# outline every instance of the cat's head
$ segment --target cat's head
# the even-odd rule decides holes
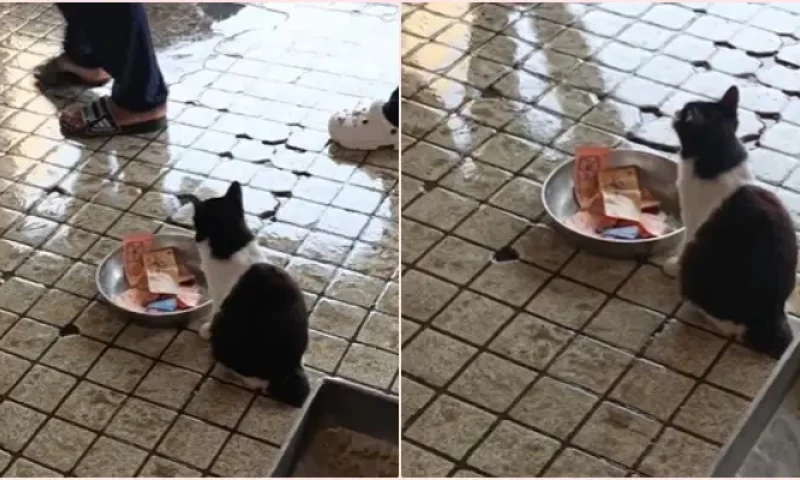
[[[735,86],[731,86],[719,101],[694,101],[686,103],[673,117],[673,127],[680,141],[682,159],[693,163],[694,176],[705,179],[711,179],[740,165],[747,160],[747,152],[736,136],[738,121],[737,111],[739,100],[739,89]]]
[[[683,157],[690,157],[703,150],[705,146],[712,142],[737,141],[735,135],[738,124],[737,112],[739,100],[739,89],[735,86],[731,86],[725,93],[719,101],[694,101],[686,103],[682,109],[675,113],[673,120],[673,127],[680,141]]]
[[[224,195],[217,197],[201,200],[192,194],[183,196],[194,205],[193,221],[195,230],[195,238],[198,243],[207,241],[215,258],[227,258],[249,242],[252,238],[252,234],[247,226],[243,202],[243,194],[241,184],[235,181],[230,186]]]

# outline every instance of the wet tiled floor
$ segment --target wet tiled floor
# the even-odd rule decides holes
[[[171,86],[170,127],[157,135],[82,142],[65,141],[58,132],[56,109],[99,93],[74,90],[38,93],[30,73],[33,67],[58,51],[63,23],[56,9],[46,4],[0,4],[0,229],[0,473],[6,476],[264,476],[294,419],[295,411],[236,385],[214,369],[194,324],[184,330],[150,330],[126,322],[98,301],[93,279],[96,265],[128,231],[178,231],[191,217],[175,196],[182,191],[213,196],[235,179],[245,184],[245,205],[251,225],[272,260],[286,266],[307,293],[313,329],[306,365],[317,372],[338,375],[387,391],[397,391],[397,334],[398,188],[396,152],[353,153],[327,146],[327,120],[332,111],[388,96],[397,83],[397,7],[381,5],[294,5],[178,4],[149,6],[163,70]]]
[[[752,165],[760,180],[783,199],[800,228],[800,172],[798,168],[800,12],[796,4],[509,4],[450,4],[404,5],[402,43],[403,213],[402,217],[403,471],[408,476],[627,476],[704,476],[772,367],[773,362],[721,337],[681,303],[675,282],[662,274],[659,258],[642,263],[602,259],[571,249],[544,221],[539,188],[550,170],[571,155],[575,145],[596,143],[676,153],[677,143],[668,118],[689,99],[720,96],[731,84],[739,85],[742,94],[739,133],[752,153]],[[790,310],[799,313],[795,295]]]

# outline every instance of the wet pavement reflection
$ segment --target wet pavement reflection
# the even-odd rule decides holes
[[[694,3],[688,4],[609,3],[473,4],[434,3],[404,6],[402,36],[403,219],[403,471],[406,476],[704,476],[774,363],[719,336],[688,305],[682,305],[675,283],[660,273],[661,257],[641,263],[598,258],[568,247],[544,221],[539,190],[548,173],[572,154],[575,145],[594,144],[650,150],[672,157],[679,146],[670,124],[671,115],[689,100],[717,98],[732,84],[742,91],[739,134],[749,150],[758,180],[783,198],[800,228],[800,170],[798,166],[800,34],[800,8],[795,4]],[[800,313],[799,293],[788,306],[793,314]]]
[[[328,144],[327,123],[331,112],[388,97],[397,83],[397,6],[374,4],[147,4],[162,69],[171,89],[168,129],[153,135],[81,141],[64,140],[55,115],[62,107],[108,93],[108,89],[40,91],[34,85],[31,69],[59,51],[64,23],[57,10],[49,4],[0,4],[0,371],[0,474],[7,476],[265,476],[294,419],[294,411],[238,386],[208,362],[207,344],[196,335],[197,324],[183,331],[155,331],[128,324],[95,299],[94,266],[130,232],[191,232],[191,207],[180,203],[177,195],[191,192],[202,198],[222,193],[233,179],[242,182],[248,222],[271,261],[285,266],[306,292],[313,331],[306,364],[314,373],[340,375],[379,389],[397,392],[397,281],[399,196],[396,151],[352,152]]]

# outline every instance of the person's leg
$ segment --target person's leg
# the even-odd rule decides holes
[[[63,52],[69,60],[81,67],[92,69],[97,68],[101,68],[99,62],[92,54],[92,46],[88,37],[88,29],[85,23],[86,18],[82,13],[86,5],[66,3],[57,3],[56,5],[64,18],[66,23],[65,34],[63,44]]]
[[[144,6],[137,3],[97,3],[85,5],[81,12],[82,20],[86,26],[93,54],[101,67],[110,74],[114,82],[110,101],[84,108],[65,111],[61,116],[62,125],[66,125],[69,134],[82,135],[81,131],[87,124],[94,123],[104,129],[111,121],[121,127],[163,120],[166,113],[167,87],[158,65]]]
[[[399,116],[399,89],[395,89],[388,102],[376,101],[367,109],[363,109],[341,112],[333,115],[329,121],[329,134],[332,141],[348,149],[361,150],[373,150],[384,147],[393,146],[397,148]]]
[[[34,75],[43,86],[50,87],[60,87],[74,85],[99,86],[109,82],[110,76],[100,66],[98,59],[93,54],[87,26],[85,22],[85,17],[82,13],[86,6],[81,4],[56,4],[66,21],[65,37],[63,43],[63,52],[59,56],[49,59],[34,70]]]
[[[117,106],[132,112],[145,112],[163,106],[167,98],[167,88],[158,64],[143,3],[98,3],[93,5],[90,31],[92,47],[101,67],[108,72],[114,80],[112,99]]]

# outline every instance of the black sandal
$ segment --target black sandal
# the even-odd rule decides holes
[[[87,104],[81,108],[82,125],[78,128],[71,127],[60,120],[61,131],[66,137],[81,138],[89,138],[104,137],[116,135],[131,135],[153,133],[166,127],[167,122],[166,117],[122,126],[118,125],[111,114],[110,103],[110,97],[101,97]]]
[[[54,57],[41,64],[34,68],[33,75],[41,86],[47,88],[62,88],[74,86],[82,86],[90,88],[101,87],[108,83],[110,79],[94,82],[86,80],[73,72],[65,71],[58,62],[58,57]]]

